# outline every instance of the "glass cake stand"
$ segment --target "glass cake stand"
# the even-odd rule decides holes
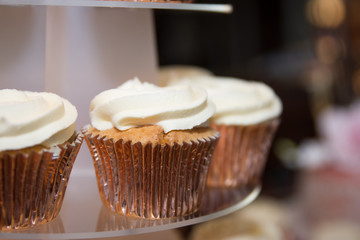
[[[200,3],[202,4],[192,3],[165,3],[143,2],[128,2],[112,0],[0,0],[0,5],[17,6],[62,6],[89,7],[99,7],[122,8],[130,8],[153,9],[183,10],[196,11],[210,12],[223,13],[231,13],[233,9],[231,4],[208,4]]]
[[[248,187],[237,189],[215,188],[208,188],[204,197],[201,209],[195,214],[180,218],[157,219],[153,220],[125,216],[113,213],[104,206],[101,201],[98,193],[95,175],[77,175],[71,176],[62,207],[59,216],[52,221],[26,230],[17,230],[9,232],[0,232],[0,238],[11,239],[85,239],[114,237],[152,232],[165,230],[182,227],[207,221],[229,214],[244,207],[253,201],[258,195],[260,191],[260,186]]]

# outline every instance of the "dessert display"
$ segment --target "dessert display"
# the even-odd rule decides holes
[[[209,126],[209,120],[214,112],[214,107],[206,98],[203,90],[197,87],[172,87],[168,89],[175,94],[163,95],[150,85],[132,81],[121,86],[127,91],[118,103],[118,92],[99,94],[92,103],[91,109],[92,125],[83,129],[93,159],[101,199],[106,207],[115,212],[130,216],[138,216],[148,218],[166,218],[189,215],[197,211],[201,202],[211,158],[220,134]],[[49,122],[58,122],[43,129],[48,117],[41,117],[34,123],[31,118],[39,109],[48,110],[44,103],[35,99],[33,104],[33,96],[27,92],[24,100],[32,102],[15,111],[31,117],[29,126],[12,128],[0,112],[0,132],[8,137],[4,149],[0,151],[2,175],[4,182],[0,182],[5,193],[0,202],[2,209],[1,216],[5,216],[0,222],[11,222],[10,228],[14,229],[28,227],[21,222],[30,222],[34,225],[48,221],[57,216],[60,210],[66,187],[75,158],[81,144],[83,135],[75,132],[73,112],[66,101],[59,105],[55,104],[55,110],[49,110]],[[11,141],[14,132],[24,130],[25,136],[34,126],[44,131],[37,131],[29,137],[33,142],[24,146],[22,141]],[[62,109],[67,120],[65,125],[57,121]],[[192,2],[188,1],[144,0],[134,2]],[[154,92],[155,101],[148,101],[149,97],[142,97],[149,92]],[[68,225],[72,223],[66,219],[65,229],[59,233],[68,234]],[[1,103],[0,109],[9,100],[6,92]],[[7,176],[17,176],[18,173],[26,174],[19,178],[7,180]],[[13,216],[3,214],[5,208],[14,212]],[[41,98],[52,99],[51,95],[42,92]],[[118,114],[117,107],[128,114]],[[38,140],[38,135],[45,135],[44,139]],[[16,202],[5,206],[10,199]],[[136,89],[133,95],[128,95],[132,89]],[[149,108],[153,115],[146,115]],[[88,215],[79,214],[84,220]],[[76,215],[79,211],[74,211],[69,215]],[[6,135],[10,130],[13,131],[10,135]],[[73,202],[73,206],[81,206]],[[11,188],[11,193],[5,192]],[[176,108],[178,102],[181,107]],[[38,195],[32,197],[33,192]],[[72,124],[66,125],[69,120]],[[112,123],[109,129],[108,122]],[[14,121],[15,116],[10,115]],[[19,213],[24,208],[24,213]],[[50,136],[51,132],[57,132]],[[86,199],[80,196],[81,200]]]
[[[52,93],[21,91],[10,89],[2,89],[0,93],[0,209],[0,230],[22,229],[50,221],[57,216],[60,210],[72,168],[83,139],[82,134],[75,131],[75,123],[77,116],[77,110],[70,102]]]
[[[219,136],[218,132],[209,127],[209,118],[215,113],[215,107],[212,102],[208,101],[205,89],[198,87],[184,86],[160,87],[134,79],[126,82],[117,88],[108,90],[97,95],[91,102],[90,111],[91,125],[84,128],[83,132],[93,159],[101,199],[108,208],[114,212],[129,216],[136,216],[146,218],[163,218],[189,215],[197,211],[201,202],[211,157]]]
[[[279,124],[279,116],[282,110],[282,105],[280,100],[271,88],[264,84],[259,82],[249,81],[227,77],[205,76],[198,77],[179,79],[170,83],[175,85],[188,84],[205,87],[209,95],[209,99],[215,103],[216,107],[216,111],[214,115],[210,120],[213,128],[220,132],[220,139],[211,164],[208,177],[207,184],[214,187],[238,187],[251,185],[254,186],[258,184],[265,164],[268,151],[274,134]]]

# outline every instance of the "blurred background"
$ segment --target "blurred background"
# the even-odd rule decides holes
[[[232,15],[181,11],[155,11],[155,18],[159,65],[191,65],[205,68],[220,76],[229,76],[265,82],[273,88],[283,101],[282,122],[273,143],[263,178],[262,193],[259,202],[253,204],[264,210],[257,219],[250,221],[258,223],[257,227],[247,228],[249,221],[242,216],[225,218],[210,226],[196,226],[181,230],[188,235],[197,236],[206,229],[214,234],[206,236],[207,239],[360,239],[360,232],[358,228],[360,217],[360,196],[358,192],[360,167],[360,108],[357,101],[360,91],[360,2],[356,0],[275,0],[271,1],[257,0],[233,1],[199,0],[204,3],[231,3],[234,9]],[[277,226],[262,222],[258,219],[274,220],[269,214],[276,216],[281,212],[286,214]],[[216,235],[216,226],[221,226],[222,221],[231,225],[226,233]],[[291,232],[291,234],[270,235],[270,227],[278,230]],[[264,235],[258,233],[263,231]]]

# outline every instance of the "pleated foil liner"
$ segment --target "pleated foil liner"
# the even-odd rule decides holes
[[[251,187],[260,183],[261,177],[266,161],[269,149],[274,135],[280,122],[279,118],[262,123],[246,126],[232,126],[211,124],[211,126],[220,133],[220,138],[211,163],[207,180],[207,185],[213,187],[239,187],[251,185]]]
[[[203,199],[203,203],[200,212],[201,215],[205,215],[220,211],[230,207],[242,201],[247,198],[250,194],[254,192],[257,186],[245,186],[237,188],[233,187],[234,188],[224,187],[211,187],[207,186]]]
[[[26,154],[22,153],[12,154],[2,153],[0,156],[0,227],[1,231],[29,228],[42,223],[49,222],[57,216],[61,208],[67,185],[74,162],[83,140],[83,136],[80,132],[75,134],[73,142],[59,145],[56,147],[56,151],[52,152],[48,151],[38,152],[34,151]]]
[[[131,141],[125,142],[122,140],[115,141],[104,137],[94,136],[89,133],[83,132],[92,156],[95,169],[100,196],[102,201],[111,211],[128,216],[136,216],[146,218],[164,218],[184,216],[196,212],[199,208],[205,187],[209,164],[218,139],[218,135],[212,137],[181,145],[175,143],[173,146],[157,144],[153,146],[151,143],[143,145],[139,142],[133,144]]]
[[[153,227],[174,223],[188,219],[190,219],[192,215],[182,216],[184,217],[168,218],[157,218],[159,219],[149,218],[129,217],[122,214],[115,213],[110,210],[104,205],[103,205],[99,213],[97,221],[96,229],[98,232],[107,231],[137,230],[137,229]]]

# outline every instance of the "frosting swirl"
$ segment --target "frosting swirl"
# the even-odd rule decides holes
[[[174,130],[192,129],[194,127],[208,124],[208,119],[215,113],[215,106],[207,100],[207,94],[204,88],[196,87],[190,87],[189,85],[168,87],[159,87],[149,83],[142,83],[136,78],[126,82],[117,88],[105,91],[99,94],[91,101],[90,112],[91,122],[94,127],[99,130],[106,130],[114,127],[120,130],[126,130],[133,127],[148,125],[158,125],[162,127],[165,133]]]
[[[252,81],[247,81],[239,79],[227,77],[203,76],[189,79],[182,79],[172,84],[180,84],[189,83],[203,87],[208,91],[209,99],[215,103],[216,107],[216,111],[211,121],[217,124],[234,125],[247,125],[256,124],[279,116],[282,111],[282,104],[280,100],[271,88],[263,83]]]
[[[4,89],[0,91],[0,151],[9,150],[16,150],[37,145],[42,145],[46,147],[50,147],[64,142],[72,136],[75,130],[75,121],[77,117],[77,110],[70,102],[53,93],[39,92],[20,91],[13,89]]]

